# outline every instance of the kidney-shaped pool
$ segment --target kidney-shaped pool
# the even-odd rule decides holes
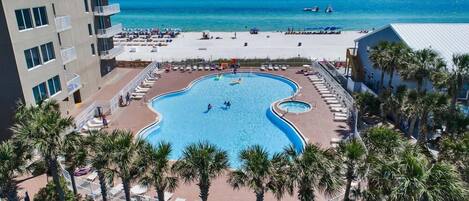
[[[203,77],[195,81],[186,90],[170,93],[156,97],[151,101],[150,106],[161,115],[160,121],[143,130],[140,135],[153,145],[161,141],[170,142],[174,148],[170,159],[179,159],[185,146],[192,143],[206,141],[215,144],[229,153],[231,167],[239,167],[238,152],[251,145],[259,144],[265,148],[271,153],[282,151],[284,147],[293,144],[297,151],[301,151],[304,145],[304,141],[294,127],[273,113],[271,106],[274,102],[291,96],[298,90],[298,86],[290,80],[274,75],[259,73],[238,73],[234,74],[212,75]],[[229,102],[230,106],[226,106],[225,102]],[[213,107],[208,109],[209,104]]]

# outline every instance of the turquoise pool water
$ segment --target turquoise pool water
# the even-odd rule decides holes
[[[302,113],[307,112],[311,110],[311,105],[310,105],[307,103],[299,101],[286,101],[279,104],[280,109],[281,109],[288,112],[295,113]]]
[[[292,126],[275,115],[271,109],[272,102],[292,96],[298,89],[297,85],[289,80],[273,75],[253,73],[239,73],[235,74],[224,74],[221,79],[217,79],[215,75],[204,77],[193,83],[191,87],[184,91],[172,93],[158,97],[152,100],[151,107],[162,115],[162,121],[141,132],[141,136],[153,144],[162,141],[170,142],[173,146],[172,159],[178,159],[182,153],[184,147],[189,144],[201,141],[207,141],[215,144],[228,152],[231,166],[235,168],[239,166],[238,153],[243,149],[251,145],[260,144],[271,153],[282,151],[285,146],[293,144],[299,152],[303,146],[303,141],[300,136]],[[229,108],[224,105],[224,101],[230,101],[231,105]],[[241,78],[241,82],[233,85],[233,82]],[[212,109],[208,111],[208,104],[214,105]]]

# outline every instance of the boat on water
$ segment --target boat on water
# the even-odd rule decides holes
[[[317,6],[313,6],[315,7],[308,8],[304,8],[304,11],[315,12],[319,12],[320,8]]]
[[[325,10],[326,13],[331,13],[335,11],[333,9],[332,6],[329,5]]]

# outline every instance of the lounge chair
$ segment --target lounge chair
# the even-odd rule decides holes
[[[327,87],[324,87],[316,89],[321,92],[322,90],[322,92],[326,91],[329,92],[329,89]]]
[[[144,81],[144,82],[151,83],[156,83],[156,80],[149,80],[147,77]]]
[[[273,70],[273,68],[274,67],[270,66],[269,65],[268,70]]]
[[[342,107],[331,107],[331,111],[334,112],[347,112],[347,109]]]
[[[176,198],[175,201],[186,201],[186,199],[180,198]]]
[[[192,68],[188,66],[187,68],[186,66],[186,71],[190,71],[191,69]]]
[[[338,100],[334,97],[325,97],[322,99],[327,100]]]
[[[346,117],[334,116],[333,120],[335,121],[342,122],[346,121],[349,119]]]
[[[114,196],[121,192],[123,189],[123,184],[119,184],[113,187],[109,190],[110,195]]]
[[[342,108],[342,105],[340,104],[329,104],[329,107],[332,108]]]
[[[276,70],[276,71],[280,69],[277,65],[276,67],[275,65],[274,70]]]
[[[206,70],[210,70],[210,67],[206,66],[208,67],[203,68]]]
[[[325,102],[328,104],[336,104],[341,103],[337,100],[326,100]]]
[[[325,90],[318,90],[320,94],[332,93],[327,89]]]
[[[130,94],[133,96],[145,95],[147,93],[138,92],[134,92]]]
[[[199,72],[200,71],[204,69],[203,67],[198,67]]]
[[[261,67],[260,68],[261,71],[265,71],[267,69],[263,66]]]
[[[146,88],[141,89],[137,89],[136,87],[135,92],[138,93],[145,93],[149,91],[149,89],[148,88],[144,89]]]
[[[131,99],[135,100],[139,100],[145,97],[143,96],[145,95],[133,95],[132,94]]]
[[[282,66],[281,69],[283,70],[287,70],[287,67],[286,66]]]
[[[335,97],[335,95],[333,94],[327,93],[328,94],[323,94],[320,96],[324,98],[331,97]]]
[[[177,67],[173,67],[173,71],[174,69],[175,71],[179,69],[179,67],[175,66]]]
[[[137,186],[133,186],[130,190],[132,194],[139,195],[146,193],[148,191],[148,187],[147,186],[139,185],[135,185]]]
[[[173,195],[173,193],[168,192],[164,192],[165,201],[167,201],[171,199]]]
[[[98,131],[102,129],[102,127],[91,128],[86,125],[85,125],[80,129],[84,132],[93,131]]]
[[[348,115],[346,113],[336,112],[335,111],[334,116],[343,117],[348,117]]]
[[[94,181],[98,175],[99,174],[95,171],[94,171],[86,177],[86,180],[90,181]]]
[[[197,70],[197,66],[194,66],[192,67],[193,71]]]

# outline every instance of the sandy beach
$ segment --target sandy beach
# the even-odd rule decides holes
[[[257,35],[253,35],[247,32],[237,32],[234,40],[235,32],[211,32],[210,35],[214,39],[206,40],[199,40],[202,36],[202,32],[186,32],[182,33],[167,46],[161,47],[157,47],[157,52],[152,52],[152,46],[124,46],[125,51],[117,57],[117,60],[124,60],[129,61],[134,60],[155,61],[176,61],[191,58],[202,58],[206,60],[224,58],[269,58],[274,59],[279,58],[304,57],[314,59],[345,60],[345,53],[347,48],[354,46],[354,40],[364,34],[355,31],[345,31],[340,34],[324,35],[286,35],[281,32],[261,32]],[[130,52],[132,48],[136,52]],[[244,46],[246,42],[248,46]]]

